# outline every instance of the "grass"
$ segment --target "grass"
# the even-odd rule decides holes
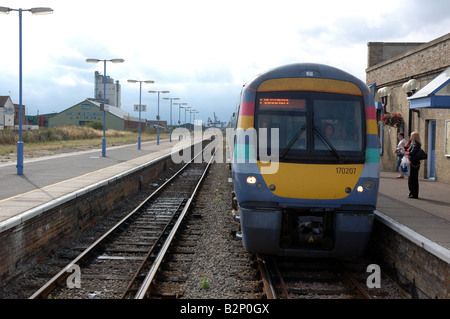
[[[71,126],[62,126],[64,127],[44,128],[37,130],[28,130],[23,132],[24,151],[53,150],[64,148],[77,148],[81,147],[96,148],[101,147],[103,134],[103,131],[89,127]],[[128,131],[106,130],[105,134],[107,146],[113,146],[137,143],[138,136],[138,132]],[[17,149],[16,145],[18,141],[18,133],[10,129],[5,129],[0,131],[0,156],[6,156],[16,153]],[[155,130],[148,129],[141,132],[141,142],[156,140],[157,136]],[[168,138],[169,134],[165,132],[160,134],[160,139]]]
[[[204,290],[210,289],[211,285],[210,286],[210,281],[207,277],[203,277],[201,282],[200,283],[200,288],[202,289],[206,289]]]

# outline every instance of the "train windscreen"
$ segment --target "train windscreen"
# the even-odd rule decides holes
[[[281,161],[297,161],[303,159],[317,160],[322,161],[347,160],[360,162],[364,156],[364,105],[362,97],[330,93],[308,92],[264,92],[257,94],[257,104],[255,116],[255,124],[257,128],[258,140],[258,149],[262,138],[267,140],[268,154],[278,151]],[[279,137],[278,150],[272,149],[271,140],[272,129],[277,129]]]

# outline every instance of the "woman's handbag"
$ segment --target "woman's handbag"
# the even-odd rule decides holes
[[[421,149],[414,155],[409,155],[411,161],[416,162],[417,162],[421,160],[427,159],[427,154]]]

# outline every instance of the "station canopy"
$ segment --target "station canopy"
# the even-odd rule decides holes
[[[437,108],[450,109],[450,67],[449,67],[439,75],[424,87],[420,90],[407,99],[410,101],[410,109],[423,108]]]

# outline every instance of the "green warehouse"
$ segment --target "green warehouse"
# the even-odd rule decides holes
[[[51,127],[69,125],[77,125],[82,126],[90,122],[99,122],[103,123],[103,111],[101,108],[101,103],[87,99],[61,112],[49,119],[49,126]],[[134,117],[117,107],[106,105],[106,129],[125,130],[138,129],[139,118]],[[145,129],[146,120],[141,118],[141,130]]]

